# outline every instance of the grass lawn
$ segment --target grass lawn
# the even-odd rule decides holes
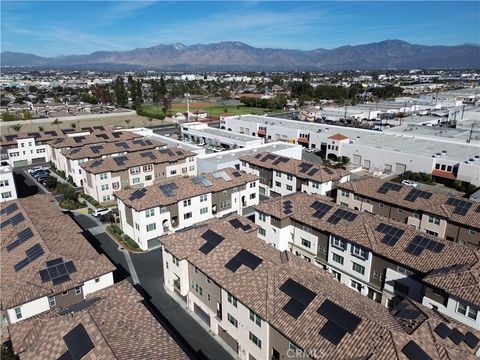
[[[276,110],[261,108],[251,107],[247,107],[243,105],[229,105],[221,105],[210,103],[190,103],[190,111],[193,112],[196,110],[202,110],[207,111],[210,117],[217,117],[221,116],[226,112],[230,115],[236,115],[251,114],[262,115],[268,112],[273,112]],[[162,111],[162,107],[151,104],[142,104],[142,110],[153,114],[160,114]],[[171,110],[172,113],[183,112],[187,112],[187,106],[184,102],[179,104],[173,104]]]

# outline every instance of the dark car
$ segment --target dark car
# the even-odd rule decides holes
[[[47,174],[47,175],[51,172],[47,169],[41,169],[34,171],[30,174],[34,177],[37,177],[41,175]]]
[[[46,177],[45,178],[49,176],[49,172],[47,171],[38,171],[40,172],[36,172],[33,176],[38,180],[42,177],[42,178]]]
[[[47,174],[42,174],[37,177],[36,178],[38,182],[44,183],[47,179],[49,176],[48,172]]]

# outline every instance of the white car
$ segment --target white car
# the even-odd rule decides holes
[[[28,168],[28,173],[31,174],[32,174],[38,171],[43,170],[45,169],[41,166],[37,166],[29,169]]]
[[[307,148],[306,151],[308,153],[314,153],[316,150],[317,149],[311,148]]]
[[[96,210],[91,214],[96,217],[101,216],[103,216],[111,212],[113,210],[106,208],[101,208]]]
[[[403,180],[402,183],[404,185],[416,188],[418,185],[418,184],[410,180]]]

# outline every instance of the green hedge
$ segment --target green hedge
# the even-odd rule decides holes
[[[100,203],[97,201],[92,197],[84,193],[83,192],[80,196],[86,200],[92,205],[98,208],[99,206],[100,208]]]
[[[133,250],[140,250],[140,249],[137,243],[132,239],[123,233],[121,229],[117,226],[113,224],[108,227],[108,229],[115,237],[129,248]]]

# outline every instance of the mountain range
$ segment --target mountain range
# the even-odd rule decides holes
[[[145,48],[138,48],[127,51],[99,51],[84,55],[74,55],[51,57],[43,57],[32,54],[5,51],[0,54],[1,65],[10,67],[71,68],[135,68],[173,70],[240,70],[278,70],[355,70],[398,69],[467,68],[480,68],[480,44],[466,44],[455,46],[431,46],[412,44],[399,40],[384,40],[386,41],[353,46],[349,45],[331,49],[318,49],[306,51],[286,49],[256,48],[241,42],[224,42],[209,44],[199,44],[188,46],[181,44],[161,45]]]

